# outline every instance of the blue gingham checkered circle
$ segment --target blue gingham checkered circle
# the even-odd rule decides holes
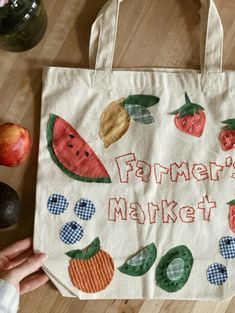
[[[66,244],[73,244],[76,242],[80,241],[83,236],[83,228],[81,225],[74,221],[71,221],[62,226],[62,227],[60,230],[60,239]]]
[[[84,198],[78,201],[75,206],[74,211],[77,216],[83,220],[90,220],[94,214],[95,212],[95,207],[92,201]]]
[[[234,259],[235,257],[235,237],[227,236],[221,239],[219,243],[219,249],[222,256],[226,259]]]
[[[57,194],[53,194],[48,198],[47,207],[48,209],[51,214],[59,215],[63,213],[68,208],[69,204],[67,200],[63,195]]]
[[[228,278],[228,275],[226,267],[223,264],[215,263],[211,265],[210,265],[207,270],[207,278],[210,283],[216,285],[221,285],[225,283]]]

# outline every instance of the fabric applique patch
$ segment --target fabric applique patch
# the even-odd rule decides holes
[[[226,259],[234,259],[235,257],[235,237],[227,236],[225,237],[224,237],[220,240],[219,245],[220,254]]]
[[[132,257],[126,261],[123,265],[118,268],[119,271],[125,274],[132,276],[141,276],[147,273],[155,262],[157,255],[157,251],[156,247],[154,243],[152,243],[144,248]]]
[[[83,232],[83,227],[75,221],[71,221],[62,226],[61,230],[60,231],[60,239],[66,244],[73,244],[81,240],[83,236],[84,230]]]
[[[227,203],[229,206],[229,224],[231,229],[235,234],[235,199]]]
[[[136,255],[130,259],[126,261],[127,264],[131,266],[138,266],[143,265],[143,264],[148,256],[148,253],[145,248],[144,250],[143,250]]]
[[[48,209],[51,214],[58,215],[62,214],[68,208],[69,204],[67,200],[63,195],[57,194],[53,194],[48,198],[47,207]]]
[[[220,285],[224,284],[227,280],[228,279],[228,275],[226,267],[223,264],[215,263],[211,265],[210,265],[207,270],[207,278],[210,283],[214,285]]]
[[[132,104],[126,103],[126,105],[124,101],[124,107],[127,112],[132,119],[133,120],[139,123],[144,124],[153,124],[155,121],[154,117],[153,117],[148,109],[143,106],[136,104]]]
[[[185,263],[184,260],[180,258],[176,258],[171,262],[167,268],[167,276],[170,281],[178,281],[182,276],[184,272]]]
[[[111,183],[110,176],[102,163],[95,153],[87,143],[71,125],[60,117],[53,114],[50,114],[47,130],[48,149],[52,159],[63,172],[73,179],[85,182],[106,183]]]
[[[100,126],[99,133],[101,138],[104,143],[104,147],[107,148],[120,139],[125,135],[128,130],[130,126],[131,119],[139,123],[144,124],[151,124],[155,122],[154,118],[151,114],[148,108],[153,106],[157,104],[160,100],[159,98],[154,96],[148,95],[133,95],[126,98],[122,98],[109,104],[107,108],[103,112],[100,119]]]
[[[75,214],[81,219],[84,220],[90,220],[95,213],[96,210],[94,205],[92,201],[87,199],[80,199],[76,204],[74,210]]]
[[[194,260],[191,251],[187,247],[182,245],[183,246],[178,246],[168,251],[161,259],[156,269],[155,276],[156,280],[156,284],[162,289],[168,292],[175,292],[183,288],[187,282],[189,278],[192,268]]]
[[[229,151],[233,149],[235,149],[235,119],[229,119],[222,122],[222,123],[227,125],[222,129],[219,138],[221,145],[222,150],[225,151]]]
[[[175,119],[174,119],[176,127],[181,131],[187,134],[197,137],[201,137],[203,133],[206,121],[206,116],[204,112],[204,108],[198,104],[192,103],[190,99],[189,98],[187,93],[185,93],[185,100],[186,102],[182,107],[168,114],[173,115],[175,115]]]
[[[80,290],[86,293],[95,293],[104,290],[111,282],[114,275],[114,265],[112,257],[106,252],[100,248],[100,241],[97,237],[86,249],[82,250],[73,250],[65,254],[71,258],[69,265],[69,272],[71,280],[74,286]]]

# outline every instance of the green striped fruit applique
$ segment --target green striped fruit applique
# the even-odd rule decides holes
[[[143,124],[152,124],[156,121],[148,109],[148,108],[153,106],[157,104],[160,100],[158,97],[149,95],[133,95],[126,98],[122,98],[109,104],[107,108],[102,112],[100,119],[100,124],[99,133],[102,140],[105,148],[109,147],[120,139],[125,135],[128,130],[130,126],[131,120]]]
[[[185,100],[186,102],[182,107],[168,114],[172,115],[176,115],[174,121],[177,128],[181,131],[189,135],[197,137],[201,137],[203,133],[206,121],[206,116],[204,112],[204,108],[198,104],[192,103],[187,93],[185,93]]]
[[[69,272],[70,277],[72,282],[75,287],[82,291],[86,293],[96,293],[101,291],[105,289],[111,282],[113,278],[115,270],[113,260],[111,256],[105,251],[101,249],[100,244],[99,238],[95,238],[88,247],[83,250],[73,250],[66,253],[66,255],[70,257]]]
[[[156,259],[157,255],[157,251],[156,247],[154,243],[152,243],[141,250],[136,254],[127,260],[123,265],[118,268],[118,270],[124,274],[131,276],[142,276],[148,272],[154,263]]]

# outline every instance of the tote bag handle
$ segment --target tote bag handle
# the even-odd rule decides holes
[[[90,40],[89,55],[89,63],[91,68],[95,68],[97,70],[105,70],[112,71],[114,52],[115,48],[117,31],[120,2],[125,0],[108,0],[99,13],[92,27]],[[201,27],[200,45],[201,73],[220,73],[222,69],[223,39],[223,28],[221,20],[215,4],[213,0],[201,0],[201,19],[200,23]]]

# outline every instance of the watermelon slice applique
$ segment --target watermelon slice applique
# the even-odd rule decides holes
[[[63,172],[73,179],[85,182],[107,183],[111,183],[110,176],[102,163],[95,153],[87,143],[71,125],[60,117],[50,113],[47,130],[48,149],[52,159]]]

